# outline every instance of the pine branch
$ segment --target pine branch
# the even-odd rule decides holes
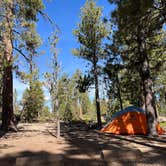
[[[27,57],[26,56],[20,49],[19,49],[15,47],[12,48],[14,49],[22,55],[26,60],[27,61],[29,62],[31,60]]]

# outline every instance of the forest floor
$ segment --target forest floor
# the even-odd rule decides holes
[[[8,133],[0,136],[0,166],[63,166],[83,166],[81,165],[89,166],[93,165],[98,166],[112,165],[113,166],[141,166],[145,165],[150,166],[152,165],[157,166],[166,166],[166,135],[160,136],[157,138],[151,138],[143,136],[123,136],[108,134],[103,134],[98,131],[94,130],[90,130],[84,125],[78,124],[74,124],[69,126],[62,124],[61,128],[62,130],[60,138],[56,138],[55,123],[37,123],[27,124],[18,124],[19,132],[15,133]]]

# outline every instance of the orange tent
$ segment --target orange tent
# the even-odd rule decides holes
[[[147,133],[147,129],[146,116],[144,111],[143,110],[139,108],[134,106],[131,106],[115,114],[111,119],[107,125],[102,128],[101,131],[103,132],[117,134],[132,134],[130,135],[141,134],[146,135]],[[156,126],[158,133],[159,134],[164,134],[165,132],[159,125],[158,123]]]

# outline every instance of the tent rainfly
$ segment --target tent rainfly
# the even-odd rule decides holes
[[[135,135],[146,135],[147,133],[147,127],[146,116],[145,111],[138,107],[134,106],[132,106],[125,108],[125,109],[118,112],[114,114],[110,120],[101,130],[101,132],[116,134],[120,134]],[[159,124],[157,124],[156,127],[158,134],[165,134],[165,131],[161,128]]]

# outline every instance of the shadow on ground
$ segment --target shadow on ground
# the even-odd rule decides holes
[[[71,147],[71,148],[66,151],[67,156],[71,156],[76,154],[83,155],[87,155],[92,157],[90,158],[94,158],[96,154],[98,160],[103,161],[105,165],[137,165],[152,164],[156,165],[157,164],[165,166],[166,164],[166,146],[160,146],[160,144],[165,144],[166,142],[165,138],[150,138],[142,136],[124,136],[108,134],[104,134],[97,131],[89,130],[88,133],[85,129],[85,131],[80,131],[78,127],[73,127],[73,129],[70,129],[70,132],[65,132],[64,135],[65,139],[70,143]],[[137,144],[143,148],[149,149],[148,152],[143,152],[131,143]]]
[[[36,152],[25,151],[15,154],[11,154],[0,159],[0,165],[5,166],[46,166],[58,165],[73,166],[105,166],[110,165],[117,166],[156,165],[160,165],[165,166],[166,160],[166,149],[164,146],[160,146],[160,144],[165,144],[166,142],[163,138],[151,138],[140,136],[121,136],[101,133],[95,130],[89,130],[85,124],[75,124],[68,126],[62,123],[62,131],[61,135],[65,140],[69,146],[64,149],[64,154],[55,154],[44,151]],[[50,135],[56,138],[55,128],[49,128],[48,130],[42,131],[44,135]],[[149,150],[146,151],[142,151],[134,145],[138,145],[144,148]]]

